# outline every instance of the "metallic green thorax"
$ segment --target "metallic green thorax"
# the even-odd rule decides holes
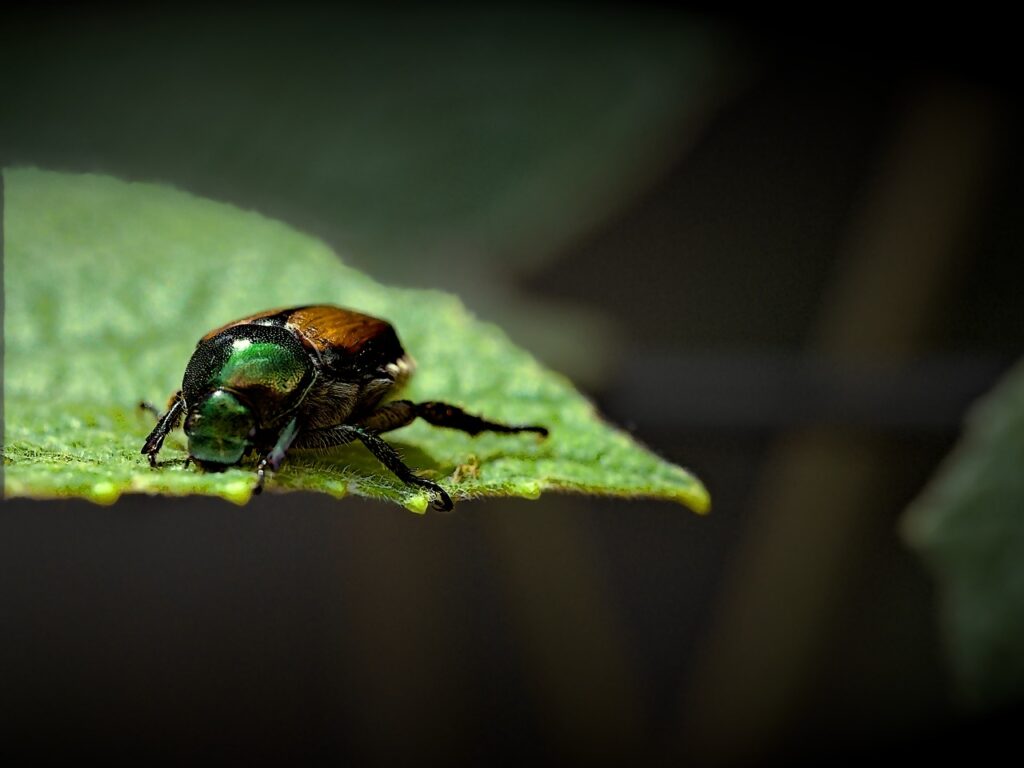
[[[244,391],[257,388],[284,395],[294,392],[301,384],[306,375],[308,364],[308,356],[297,357],[294,349],[285,348],[279,344],[254,342],[247,339],[237,339],[232,344],[231,352],[213,381],[217,386]]]

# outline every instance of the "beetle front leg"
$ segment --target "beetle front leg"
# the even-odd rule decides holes
[[[168,433],[176,428],[182,417],[184,410],[184,401],[179,390],[170,399],[167,412],[160,418],[156,426],[148,437],[140,453],[147,455],[151,467],[156,467],[156,458]]]
[[[267,455],[261,459],[257,467],[257,480],[256,485],[253,489],[253,493],[258,495],[262,492],[267,469],[277,473],[283,461],[288,450],[292,445],[299,433],[298,420],[294,417],[285,427],[280,434],[275,445]]]

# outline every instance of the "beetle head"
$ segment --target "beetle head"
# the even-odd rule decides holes
[[[252,409],[238,398],[236,394],[224,389],[215,389],[192,406],[186,418],[184,427],[188,440],[190,457],[205,469],[213,471],[222,470],[238,463],[251,446],[255,432],[256,422]]]

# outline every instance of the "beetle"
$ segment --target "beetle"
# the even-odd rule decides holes
[[[325,449],[359,441],[389,470],[406,484],[423,488],[432,494],[434,507],[445,512],[454,506],[443,487],[416,475],[380,434],[408,425],[418,417],[435,426],[457,429],[472,435],[486,431],[502,433],[532,432],[546,438],[548,429],[534,425],[510,425],[490,421],[443,402],[420,402],[394,398],[414,372],[415,363],[403,348],[393,327],[386,321],[353,310],[329,305],[310,305],[262,312],[227,323],[201,337],[184,373],[181,389],[171,396],[167,408],[141,448],[154,468],[165,437],[183,420],[190,459],[205,471],[222,471],[254,453],[257,457],[255,493],[261,493],[268,472],[276,472],[291,449]]]

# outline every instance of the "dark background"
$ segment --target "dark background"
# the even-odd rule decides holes
[[[351,263],[388,282],[445,287],[580,383],[606,414],[666,457],[693,468],[713,492],[714,512],[704,519],[664,503],[567,497],[461,503],[454,515],[418,517],[394,506],[311,495],[263,496],[242,509],[211,499],[128,498],[107,509],[80,502],[5,501],[0,518],[0,748],[12,751],[280,758],[298,753],[365,762],[508,762],[537,759],[732,764],[842,756],[970,754],[1008,738],[1014,713],[964,709],[944,658],[933,580],[899,536],[899,518],[954,443],[964,411],[1020,353],[1021,122],[1009,31],[994,18],[897,17],[865,9],[857,18],[819,19],[785,13],[742,16],[611,6],[360,14],[348,9],[161,14],[56,6],[16,13],[5,43],[0,144],[3,162],[158,180],[274,215],[325,238]],[[488,144],[471,165],[436,152],[462,104],[504,104],[465,131],[499,136],[520,108],[569,130],[517,146],[548,189],[591,165],[544,176],[582,131],[656,76],[693,90],[617,146],[641,171],[603,177],[608,192],[583,211],[574,200],[544,197],[544,214],[470,228],[475,201],[495,199],[519,162],[486,164]],[[420,117],[394,136],[396,165],[331,174],[337,115],[320,107],[325,93],[388,95],[400,81],[399,97],[417,96]],[[569,70],[577,89],[609,94],[607,109],[576,115],[544,83]],[[358,39],[354,62],[403,60],[400,78],[375,71],[347,80],[330,67]],[[599,52],[621,36],[625,56],[660,51],[623,82]],[[448,172],[457,205],[421,207]],[[380,107],[370,97],[350,101],[354,121]],[[495,48],[502,67],[477,66],[475,57]]]

